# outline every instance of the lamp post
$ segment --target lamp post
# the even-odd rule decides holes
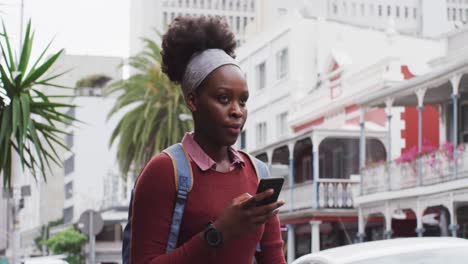
[[[11,215],[11,220],[7,220],[7,227],[8,239],[12,243],[8,243],[8,247],[11,248],[12,254],[12,264],[20,264],[19,256],[20,244],[19,246],[20,241],[18,213],[23,209],[24,205],[24,197],[27,197],[31,195],[31,190],[29,185],[19,186],[13,187],[9,190],[5,189],[3,191],[3,197],[7,199],[7,216]]]

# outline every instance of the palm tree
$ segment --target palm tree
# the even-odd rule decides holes
[[[185,115],[189,112],[184,103],[183,95],[179,86],[172,83],[166,75],[161,70],[161,58],[159,46],[152,40],[144,38],[145,48],[140,54],[130,58],[127,64],[139,72],[125,80],[121,80],[114,83],[105,90],[108,95],[113,93],[118,94],[117,102],[109,114],[109,118],[121,111],[125,113],[114,130],[110,140],[110,146],[117,140],[117,156],[120,170],[125,178],[131,170],[135,174],[156,154],[165,148],[179,141],[186,131],[191,129],[193,123],[181,120],[180,115]]]
[[[50,45],[45,48],[34,63],[30,65],[34,34],[31,30],[31,24],[29,20],[18,57],[12,51],[10,41],[4,24],[2,33],[0,33],[0,42],[1,56],[0,71],[1,89],[6,92],[6,98],[11,100],[10,105],[0,109],[0,173],[3,173],[3,186],[11,189],[12,171],[12,152],[15,151],[19,156],[23,170],[26,166],[36,179],[39,173],[46,181],[46,165],[50,168],[50,161],[61,166],[60,158],[56,150],[57,145],[67,148],[59,138],[59,134],[64,134],[65,132],[57,128],[57,124],[70,124],[74,118],[58,110],[62,108],[68,109],[75,106],[68,104],[53,102],[53,98],[62,98],[70,96],[52,96],[44,94],[39,87],[51,86],[61,88],[66,88],[52,83],[57,78],[65,73],[62,73],[46,77],[46,73],[64,51],[61,50],[43,61],[44,56]]]

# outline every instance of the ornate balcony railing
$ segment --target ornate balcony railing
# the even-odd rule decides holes
[[[303,209],[313,208],[316,203],[319,208],[335,208],[340,209],[353,208],[354,204],[353,197],[353,192],[358,189],[359,182],[355,180],[345,179],[337,179],[321,178],[318,182],[318,195],[314,195],[314,184],[312,181],[295,185],[292,189],[284,187],[279,198],[285,201],[286,205],[281,208],[280,211],[285,212],[290,211],[288,210],[297,211]],[[292,193],[293,202],[291,205],[291,194]],[[314,199],[318,199],[315,203]]]
[[[452,151],[440,150],[421,156],[411,161],[398,163],[394,162],[388,163],[383,163],[377,166],[366,168],[361,171],[363,195],[376,193],[386,191],[392,191],[436,184],[468,177],[468,144],[458,146],[456,158]],[[457,175],[455,178],[455,168],[457,168]]]

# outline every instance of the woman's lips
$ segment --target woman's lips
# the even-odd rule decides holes
[[[241,129],[240,127],[229,127],[227,128],[230,133],[235,134],[239,134]]]

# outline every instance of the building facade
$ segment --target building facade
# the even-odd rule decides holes
[[[166,31],[169,24],[178,16],[186,15],[193,16],[223,16],[236,36],[238,46],[242,45],[246,40],[246,30],[247,24],[255,20],[257,5],[261,5],[264,0],[260,1],[254,0],[157,0],[153,1],[139,0],[131,2],[130,21],[131,25],[130,40],[130,53],[135,54],[143,49],[143,43],[140,39],[144,37],[153,38],[158,38],[155,30],[162,34]]]
[[[468,37],[468,28],[465,27],[446,36],[447,50],[445,55],[432,61],[432,69],[429,73],[415,77],[408,81],[394,86],[390,89],[369,94],[361,98],[358,103],[365,109],[382,107],[384,101],[388,102],[388,107],[412,106],[417,108],[416,120],[417,144],[413,151],[408,151],[398,158],[375,166],[366,166],[361,172],[361,189],[356,198],[359,210],[359,232],[364,239],[371,240],[372,236],[366,219],[377,215],[385,220],[373,232],[383,234],[385,238],[408,236],[454,236],[468,238],[468,166],[468,144],[468,65],[466,61],[468,54],[465,47],[461,45]],[[435,118],[436,125],[427,128],[424,116],[429,108],[437,109],[438,114]],[[427,140],[427,131],[438,132],[438,139],[435,143]]]
[[[250,92],[248,120],[237,145],[269,164],[273,177],[286,177],[281,197],[288,204],[280,210],[280,219],[285,231],[284,238],[287,242],[288,261],[312,251],[358,242],[358,211],[353,197],[359,192],[360,151],[365,145],[366,163],[376,163],[400,155],[408,140],[394,136],[392,145],[388,141],[388,132],[397,135],[404,129],[406,119],[395,119],[389,126],[385,109],[370,109],[363,122],[368,129],[366,145],[360,139],[360,106],[355,102],[365,94],[386,89],[411,77],[413,68],[416,72],[425,72],[428,68],[427,60],[444,55],[444,42],[399,34],[391,24],[385,31],[353,26],[334,21],[317,18],[307,18],[298,12],[285,15],[276,25],[252,38],[238,52],[238,59],[245,72]],[[406,113],[407,109],[400,107],[389,110],[396,115]],[[368,223],[378,225],[383,219],[374,216]],[[407,120],[411,124],[414,120]]]

